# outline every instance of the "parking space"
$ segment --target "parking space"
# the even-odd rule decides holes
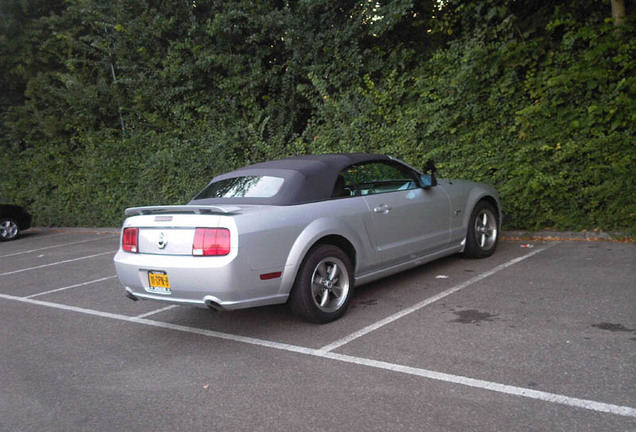
[[[359,288],[345,318],[324,326],[297,321],[284,305],[221,313],[202,309],[126,299],[111,262],[119,240],[117,233],[59,232],[38,229],[18,241],[0,244],[0,387],[0,431],[55,430],[434,430],[524,430],[636,431],[636,249],[633,244],[601,242],[540,242],[502,241],[496,254],[486,260],[468,260],[453,256]]]
[[[629,253],[632,245],[611,245],[613,259],[604,254],[598,257],[597,248],[590,249],[587,244],[562,243],[539,253],[531,259],[475,283],[470,287],[372,334],[372,344],[365,337],[347,344],[341,351],[354,356],[369,357],[393,363],[404,364],[523,387],[589,399],[599,399],[618,404],[631,405],[636,399],[636,361],[635,331],[614,332],[603,330],[603,323],[613,323],[616,327],[634,328],[636,293],[634,285],[635,256]],[[424,356],[420,347],[427,347]],[[545,271],[554,268],[557,272]]]

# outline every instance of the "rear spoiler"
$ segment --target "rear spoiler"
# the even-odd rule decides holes
[[[180,213],[205,214],[231,214],[239,212],[241,209],[240,207],[232,206],[194,205],[176,205],[172,206],[156,206],[136,207],[125,209],[125,216],[159,214]]]

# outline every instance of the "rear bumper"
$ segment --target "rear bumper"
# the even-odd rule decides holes
[[[185,299],[174,297],[167,297],[132,291],[134,290],[126,285],[125,289],[127,297],[134,301],[141,300],[151,300],[173,304],[194,306],[203,308],[204,307],[218,311],[225,310],[235,310],[254,307],[285,303],[288,298],[288,294],[282,295],[276,295],[260,298],[252,298],[240,301],[230,302],[221,300],[214,296],[209,295],[204,297],[202,301]]]
[[[281,292],[281,278],[261,280],[259,275],[270,271],[252,271],[240,256],[230,257],[204,257],[138,254],[130,253],[119,250],[114,258],[115,266],[120,281],[124,286],[128,297],[133,299],[152,300],[175,304],[184,304],[202,307],[231,310],[271,304],[284,303],[287,299],[289,292]],[[166,272],[171,287],[169,295],[151,292],[148,276],[149,271]],[[282,269],[271,269],[272,273]]]

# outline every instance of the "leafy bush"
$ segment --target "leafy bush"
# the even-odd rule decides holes
[[[37,225],[119,225],[128,206],[187,202],[212,176],[249,163],[303,153],[360,151],[392,154],[418,167],[431,157],[436,160],[443,176],[491,182],[502,196],[506,228],[604,229],[634,231],[636,211],[634,124],[636,117],[636,39],[633,16],[619,28],[606,21],[610,8],[598,0],[509,2],[502,0],[427,2],[334,0],[256,3],[246,0],[178,4],[133,0],[121,3],[7,0],[0,3],[0,69],[2,73],[0,99],[0,195],[30,207]]]

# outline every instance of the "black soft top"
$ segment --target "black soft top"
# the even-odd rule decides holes
[[[309,155],[292,157],[279,160],[253,164],[228,173],[217,176],[210,183],[225,179],[246,176],[271,176],[284,178],[283,186],[277,194],[268,198],[210,198],[193,200],[188,204],[251,204],[290,205],[325,200],[330,198],[339,173],[349,166],[374,161],[389,161],[393,159],[388,156],[362,153],[343,153],[339,154]]]

